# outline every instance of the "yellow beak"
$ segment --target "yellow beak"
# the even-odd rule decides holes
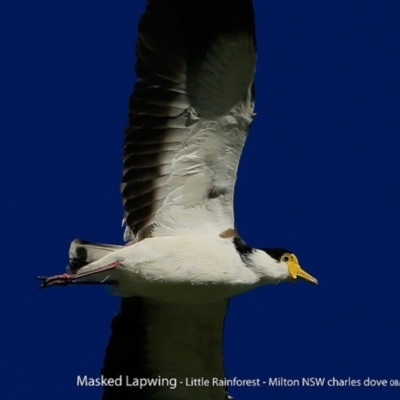
[[[315,284],[319,284],[318,283],[317,279],[312,276],[302,269],[299,264],[295,256],[294,258],[294,255],[292,260],[287,261],[289,272],[292,278],[296,280],[299,277],[305,280]]]

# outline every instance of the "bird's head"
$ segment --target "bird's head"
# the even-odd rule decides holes
[[[299,278],[318,285],[318,280],[302,269],[295,254],[288,250],[279,248],[265,248],[257,251],[257,257],[262,267],[262,273],[267,281],[278,283],[282,281],[295,281]]]
[[[312,276],[301,268],[297,258],[292,252],[284,251],[280,258],[280,262],[286,263],[287,267],[290,277],[294,280],[301,278],[311,283],[318,284],[317,279]]]

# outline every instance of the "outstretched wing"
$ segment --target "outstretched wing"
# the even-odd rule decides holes
[[[253,81],[256,59],[253,9],[251,0],[149,0],[146,12],[140,20],[136,70],[138,79],[130,100],[129,126],[126,131],[124,150],[124,169],[122,189],[128,233],[125,239],[142,238],[151,234],[155,236],[192,232],[219,233],[234,226],[233,205],[233,195],[239,159],[253,115]]]

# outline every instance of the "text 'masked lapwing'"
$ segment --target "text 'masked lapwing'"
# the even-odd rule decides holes
[[[295,281],[299,278],[316,284],[317,280],[301,268],[295,253],[281,248],[256,249],[245,243],[235,229],[233,206],[234,190],[239,160],[254,114],[254,75],[256,63],[256,48],[252,0],[148,0],[146,10],[140,21],[138,31],[136,74],[137,80],[130,101],[129,123],[125,133],[122,193],[125,212],[125,246],[95,244],[75,239],[70,246],[70,260],[67,273],[50,277],[38,277],[43,281],[41,287],[75,284],[106,284],[111,292],[122,297],[121,311],[112,322],[112,335],[106,354],[102,375],[108,378],[139,379],[154,379],[154,383],[141,388],[125,385],[105,388],[103,399],[228,399],[224,370],[222,345],[224,320],[230,298],[263,285]],[[179,384],[174,388],[164,382],[182,381],[187,378],[219,379],[222,384],[193,387]]]

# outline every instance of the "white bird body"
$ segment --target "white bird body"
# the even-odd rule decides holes
[[[124,297],[137,296],[175,303],[195,303],[199,304],[224,300],[267,283],[277,283],[290,278],[287,266],[274,260],[266,253],[260,250],[254,250],[247,264],[237,250],[231,238],[222,238],[217,236],[205,234],[185,235],[149,238],[110,253],[98,260],[80,269],[78,274],[85,274],[81,281],[104,281],[108,279],[118,283],[110,289],[111,293]],[[97,268],[115,263],[119,263],[115,268],[97,273]]]

